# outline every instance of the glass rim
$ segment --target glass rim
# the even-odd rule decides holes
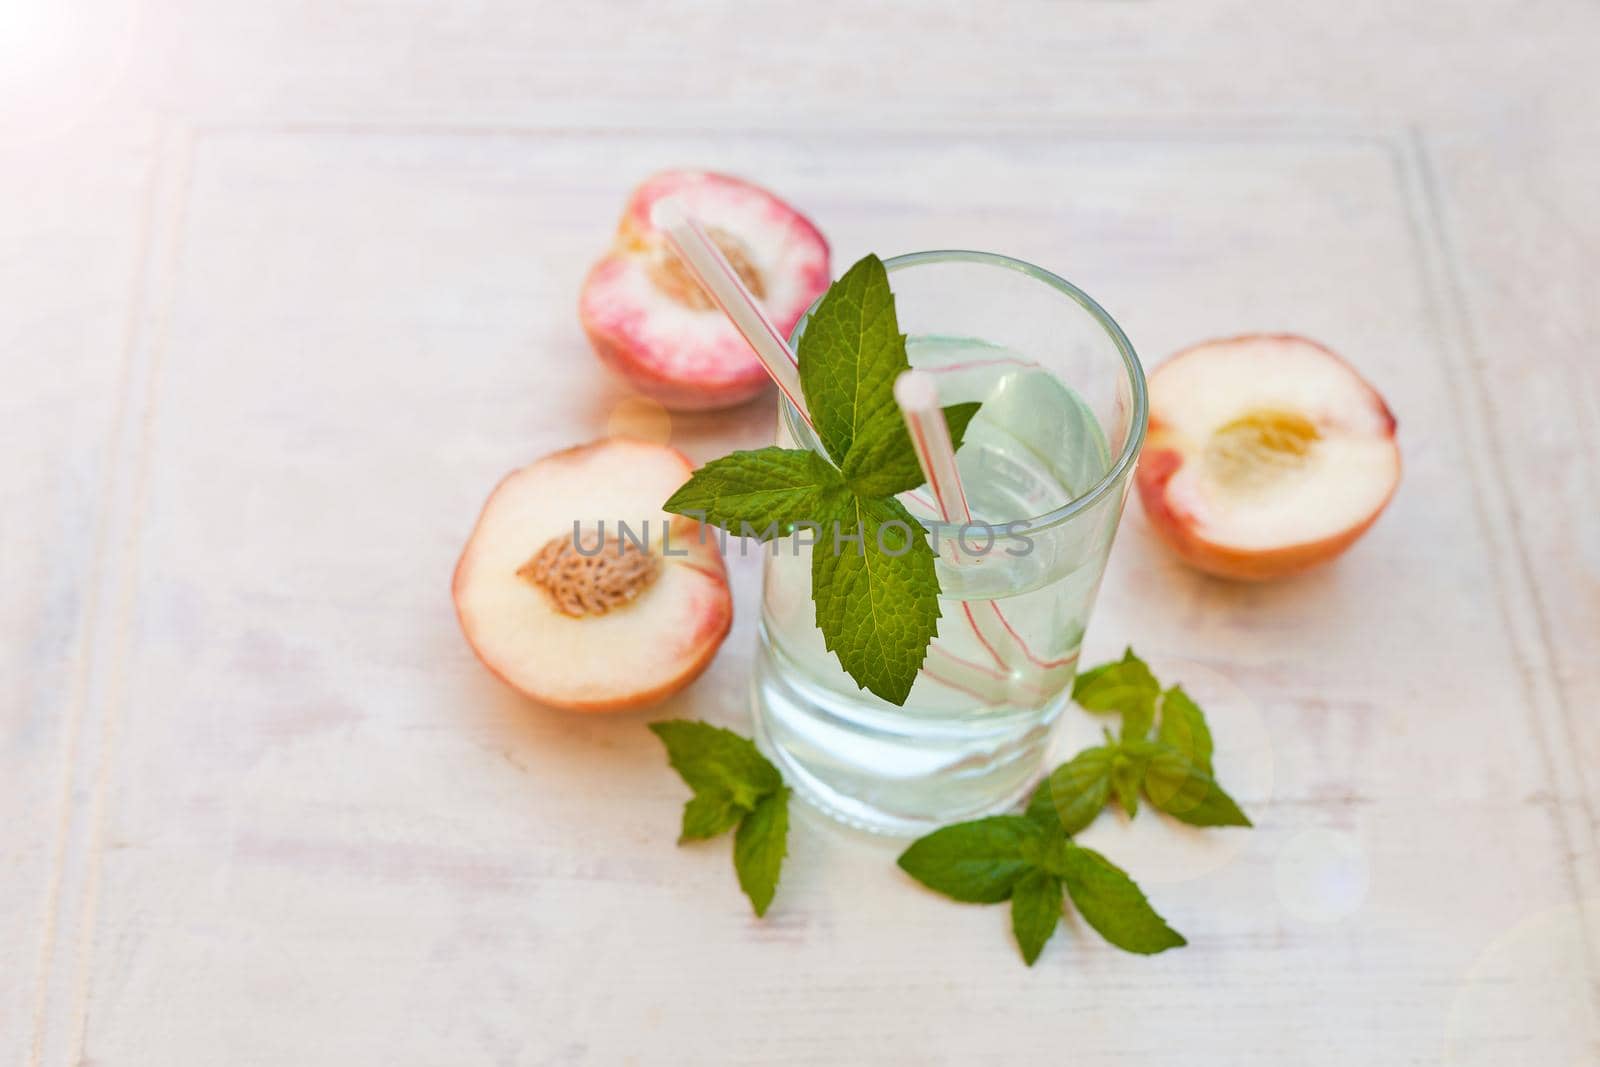
[[[1107,472],[1092,488],[1059,507],[1037,516],[1007,521],[1027,523],[1027,533],[1056,526],[1093,507],[1130,475],[1146,437],[1148,410],[1146,380],[1139,357],[1121,327],[1101,305],[1076,285],[1045,268],[1005,254],[959,249],[945,249],[902,254],[883,260],[887,272],[914,266],[944,263],[978,264],[1021,273],[1056,290],[1089,314],[1109,337],[1119,353],[1132,393],[1132,421],[1127,439]],[[826,451],[790,401],[781,397],[781,416],[793,439],[826,456]],[[798,350],[798,339],[820,299],[820,295],[797,321],[787,341]]]

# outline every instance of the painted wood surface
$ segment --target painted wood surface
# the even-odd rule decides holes
[[[595,5],[19,0],[0,23],[0,812],[0,1059],[38,1065],[845,1062],[1600,1063],[1600,472],[1597,46],[1600,11],[1580,2],[1334,5],[1146,2]],[[594,365],[573,313],[578,283],[639,176],[681,163],[732,169],[780,189],[829,233],[837,260],[944,245],[992,248],[1052,266],[1103,301],[1150,363],[1199,338],[1256,329],[1304,331],[1343,352],[1382,389],[1399,416],[1406,478],[1387,516],[1334,568],[1270,588],[1225,586],[1183,570],[1129,510],[1088,640],[1090,661],[1133,642],[1213,714],[1220,772],[1259,821],[1253,832],[1189,833],[1154,819],[1102,820],[1086,838],[1134,873],[1192,946],[1151,960],[1121,956],[1072,923],[1030,972],[1015,958],[1003,910],[959,907],[920,891],[892,866],[896,847],[798,811],[784,883],[767,921],[750,918],[721,845],[673,846],[681,789],[639,716],[586,720],[529,707],[492,681],[460,641],[447,596],[448,574],[482,498],[501,473],[544,452],[630,424],[628,394]],[[663,710],[743,727],[759,568],[735,560],[737,626],[710,673]],[[699,460],[769,438],[768,400],[728,415],[673,418],[670,439]],[[1096,729],[1078,717],[1060,741],[1069,752]]]

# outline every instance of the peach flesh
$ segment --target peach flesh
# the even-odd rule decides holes
[[[1157,533],[1188,564],[1219,577],[1258,582],[1297,573],[1335,558],[1370,528],[1392,497],[1400,475],[1400,455],[1394,439],[1395,420],[1378,393],[1348,364],[1322,345],[1291,335],[1254,335],[1204,343],[1176,355],[1150,376],[1151,413],[1147,441],[1135,479],[1143,509]]]
[[[693,466],[676,449],[627,438],[610,438],[552,454],[506,477],[491,494],[458,562],[451,590],[462,630],[478,658],[509,686],[546,705],[583,712],[623,711],[655,704],[691,683],[709,664],[732,625],[732,600],[716,539],[702,536],[699,523],[660,511],[660,505],[689,475]],[[588,525],[602,518],[656,531],[646,550]],[[583,554],[574,542],[573,521],[578,520]],[[674,555],[664,554],[663,530]]]

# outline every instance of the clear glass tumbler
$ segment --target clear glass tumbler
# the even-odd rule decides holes
[[[813,549],[797,536],[773,542],[765,566],[760,642],[753,682],[757,738],[803,795],[842,821],[882,833],[907,834],[1005,809],[1019,800],[1040,774],[1052,726],[1067,702],[1078,653],[1144,435],[1147,411],[1144,374],[1132,346],[1114,320],[1082,290],[1042,269],[1002,255],[940,250],[897,257],[886,262],[911,365],[936,375],[942,404],[982,401],[957,457],[973,525],[960,532],[946,527],[936,539],[941,593],[939,631],[905,706],[896,707],[857,687],[822,643],[811,596],[811,551],[830,551],[826,536]],[[824,451],[795,409],[785,403],[779,419],[778,444]],[[900,498],[914,515],[933,524],[942,519],[925,487]],[[809,318],[801,319],[790,341],[797,345]]]

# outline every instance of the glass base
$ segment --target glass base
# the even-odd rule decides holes
[[[856,828],[896,836],[918,836],[944,825],[1007,811],[1023,800],[1042,773],[1053,727],[1067,701],[1066,692],[1044,708],[1000,711],[951,719],[897,712],[888,715],[880,705],[841,700],[838,693],[809,682],[805,675],[791,668],[768,640],[763,628],[753,678],[753,710],[757,743],[779,766],[794,790],[828,815]]]

